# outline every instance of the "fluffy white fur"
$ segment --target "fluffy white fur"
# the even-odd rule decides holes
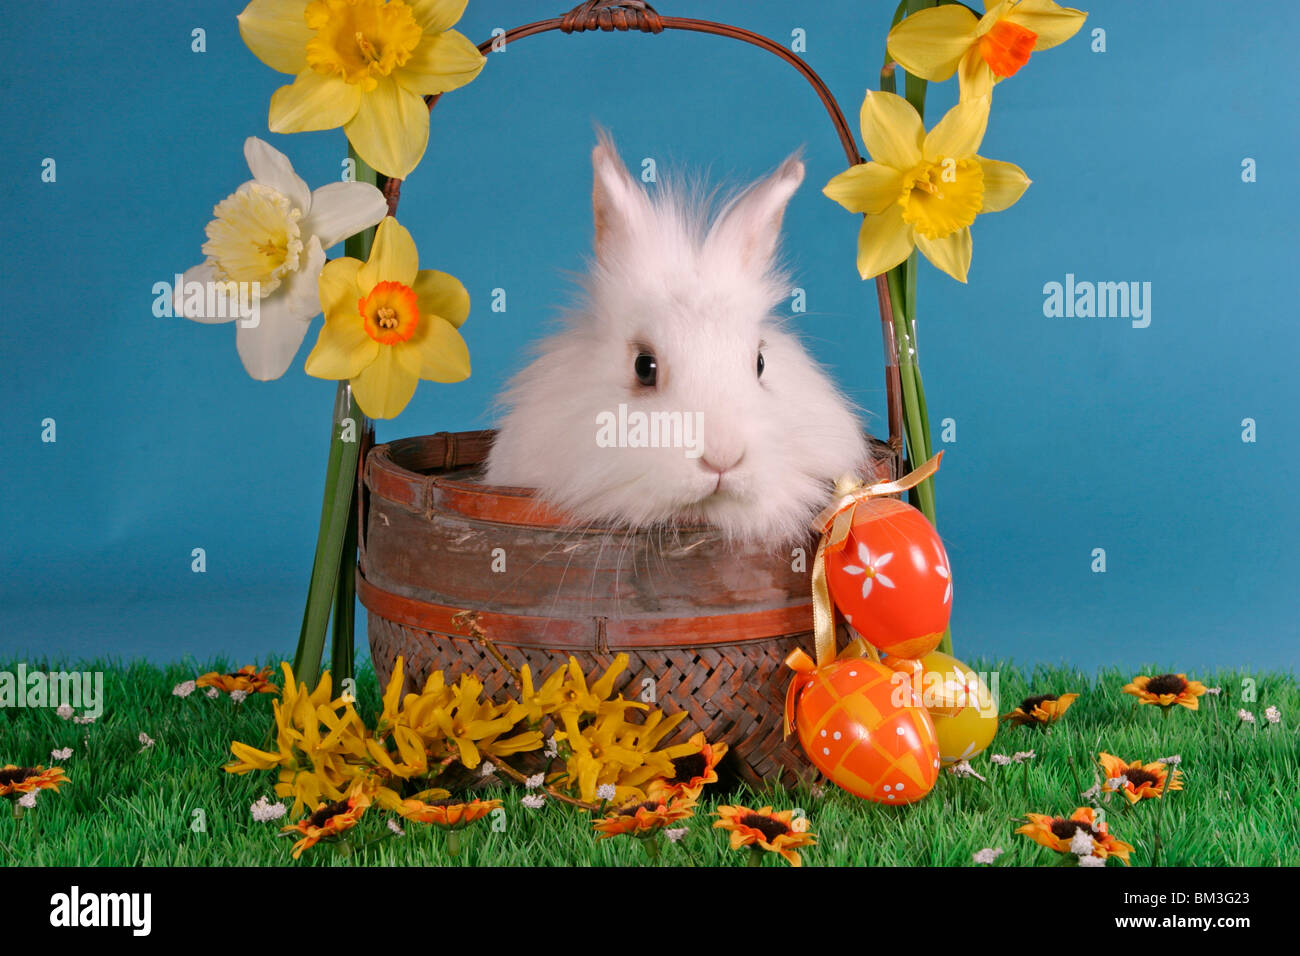
[[[596,258],[585,283],[585,301],[567,317],[567,328],[539,344],[537,359],[518,375],[498,401],[507,409],[488,460],[486,480],[494,484],[537,488],[543,501],[582,520],[628,526],[711,524],[735,540],[786,543],[806,536],[811,518],[827,503],[832,482],[844,473],[864,471],[870,453],[859,422],[844,397],[772,311],[789,295],[790,282],[775,261],[783,211],[805,175],[797,154],[731,201],[714,217],[685,191],[665,190],[653,200],[628,173],[605,136],[593,152]],[[596,444],[598,414],[616,411],[621,402],[631,411],[703,412],[703,456],[693,460],[679,448],[609,448]],[[657,356],[658,385],[648,388],[637,381],[633,360],[643,348]],[[760,343],[766,366],[760,379],[756,367]]]

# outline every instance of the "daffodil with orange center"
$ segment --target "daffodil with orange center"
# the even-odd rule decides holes
[[[270,681],[271,669],[267,667],[257,671],[253,665],[246,665],[237,671],[228,673],[211,672],[198,677],[195,682],[197,687],[213,687],[222,692],[229,694],[234,691],[240,691],[246,694],[257,693],[276,693],[280,689]]]
[[[1114,856],[1127,866],[1133,847],[1111,835],[1105,822],[1096,820],[1096,811],[1090,807],[1080,807],[1069,818],[1055,817],[1038,814],[1026,814],[1027,823],[1016,829],[1016,833],[1026,835],[1036,843],[1060,853],[1073,853],[1072,842],[1076,834],[1082,830],[1092,839],[1092,855],[1104,860]]]
[[[1123,692],[1137,697],[1139,704],[1154,704],[1166,709],[1176,705],[1192,710],[1199,710],[1199,698],[1207,692],[1205,686],[1198,681],[1188,680],[1184,673],[1149,676],[1137,676],[1123,688]]]
[[[272,132],[287,133],[343,127],[349,140],[364,161],[386,176],[405,179],[423,157],[429,137],[429,119],[424,97],[453,90],[474,80],[486,61],[471,42],[452,28],[463,15],[466,0],[254,0],[238,16],[240,35],[252,52],[270,68],[296,77],[291,84],[280,88],[271,99],[268,122]]]
[[[776,812],[770,806],[755,810],[742,806],[720,806],[717,811],[718,818],[713,827],[728,831],[731,849],[736,850],[747,846],[751,848],[751,864],[761,863],[761,851],[778,854],[792,866],[801,867],[800,848],[815,845],[815,834],[795,828],[792,810]]]
[[[984,16],[961,4],[945,4],[916,11],[897,24],[889,34],[887,45],[889,55],[911,74],[931,81],[943,81],[958,73],[962,100],[989,95],[996,83],[1017,73],[1029,60],[1033,53],[1062,44],[1080,30],[1088,13],[1060,6],[1052,0],[1004,0],[990,4],[986,0]]]
[[[354,786],[345,799],[323,804],[307,817],[295,824],[282,828],[281,835],[296,833],[303,837],[294,844],[292,854],[295,859],[299,858],[304,850],[313,846],[322,840],[337,840],[340,835],[356,826],[371,803],[371,794],[362,786]]]
[[[458,330],[469,314],[469,296],[461,282],[443,272],[419,269],[418,253],[409,232],[389,216],[379,225],[368,261],[345,257],[327,263],[320,275],[320,296],[326,320],[305,366],[308,374],[321,379],[350,380],[355,399],[364,413],[373,418],[393,418],[407,406],[420,379],[442,382],[458,382],[470,376],[469,351]]]
[[[1043,727],[1058,720],[1069,708],[1079,695],[1074,693],[1058,695],[1039,695],[1027,698],[1011,712],[1000,717],[1001,720],[1008,720],[1015,724],[1037,726]]]
[[[688,797],[661,797],[624,806],[610,812],[601,819],[593,821],[593,828],[602,834],[596,839],[601,840],[624,834],[639,839],[653,838],[664,828],[681,820],[689,818],[694,815],[695,801]]]
[[[859,234],[857,263],[862,279],[873,278],[904,262],[915,247],[936,267],[965,283],[972,258],[971,225],[979,214],[1004,210],[1018,200],[1031,182],[1017,165],[976,155],[987,127],[990,101],[987,97],[963,102],[951,109],[927,135],[920,116],[906,99],[888,92],[867,92],[861,111],[861,133],[871,159],[832,178],[822,191],[851,212],[866,215]]]
[[[1120,792],[1133,804],[1147,798],[1161,798],[1166,788],[1166,778],[1171,773],[1164,763],[1154,762],[1144,764],[1140,761],[1127,763],[1119,757],[1103,752],[1099,754],[1099,761],[1107,781],[1123,777],[1125,782],[1122,787],[1113,788],[1107,783],[1102,786],[1103,792]],[[1174,769],[1167,785],[1168,790],[1181,790],[1183,786],[1181,771]]]

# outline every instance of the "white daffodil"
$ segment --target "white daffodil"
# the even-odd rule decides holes
[[[388,212],[384,195],[373,185],[357,182],[335,182],[310,191],[284,155],[259,138],[248,137],[243,150],[253,177],[215,207],[213,220],[206,226],[205,261],[187,270],[174,292],[176,313],[205,324],[237,320],[236,347],[248,375],[262,381],[277,379],[287,370],[306,335],[312,319],[321,311],[317,280],[326,261],[325,250],[352,235],[379,223]],[[235,295],[244,309],[230,307]]]

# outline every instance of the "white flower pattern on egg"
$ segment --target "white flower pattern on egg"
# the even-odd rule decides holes
[[[952,597],[953,589],[952,581],[949,569],[944,564],[938,564],[934,566],[934,571],[947,582],[943,600],[944,605],[950,603]]]
[[[890,552],[873,559],[867,547],[864,543],[859,542],[857,549],[858,559],[862,565],[846,565],[843,569],[844,573],[851,575],[864,575],[864,580],[862,588],[862,598],[867,598],[871,593],[874,583],[878,582],[883,587],[891,589],[895,587],[894,582],[879,571],[892,560],[894,553]]]

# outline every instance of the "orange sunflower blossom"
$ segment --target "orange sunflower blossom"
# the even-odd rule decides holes
[[[471,373],[468,349],[458,330],[469,314],[469,296],[462,283],[444,272],[418,269],[418,252],[409,232],[390,216],[379,225],[367,263],[347,256],[327,263],[320,275],[320,297],[326,320],[304,368],[309,375],[323,379],[350,380],[355,399],[363,412],[373,418],[393,418],[409,403],[419,379],[448,383],[464,380]]]
[[[352,145],[365,162],[388,177],[405,178],[421,160],[428,142],[429,120],[423,97],[453,90],[474,80],[486,61],[469,39],[451,28],[462,17],[466,0],[252,0],[238,17],[240,33],[249,49],[270,68],[295,76],[293,83],[280,88],[271,99],[268,124],[273,132],[287,133],[343,127]]]

